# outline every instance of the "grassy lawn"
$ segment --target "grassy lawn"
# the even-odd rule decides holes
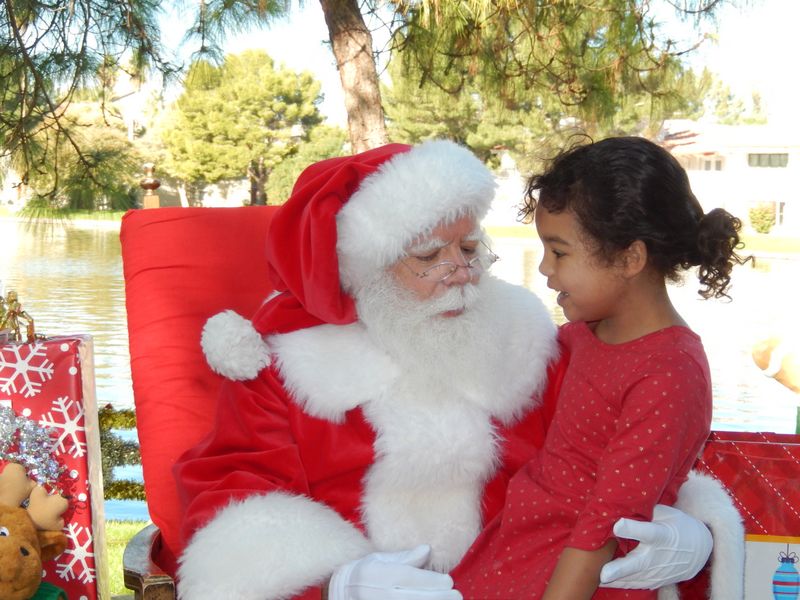
[[[65,211],[64,214],[68,219],[87,220],[119,221],[125,213],[127,211],[116,211],[106,210],[102,211],[96,210],[73,210],[69,211]]]
[[[524,238],[537,239],[537,236],[535,228],[533,224],[520,224],[518,225],[487,226],[486,231],[491,238]]]
[[[117,521],[111,520],[106,522],[105,529],[107,544],[109,579],[109,587],[111,596],[133,594],[123,586],[123,577],[122,556],[126,543],[147,524],[141,521]]]
[[[745,246],[743,253],[763,254],[796,254],[800,253],[800,237],[793,237],[783,236],[776,234],[762,234],[750,233],[742,236]]]

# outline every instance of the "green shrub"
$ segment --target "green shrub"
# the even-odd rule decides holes
[[[749,217],[751,225],[756,232],[765,234],[769,233],[776,222],[776,217],[774,204],[770,203],[762,203],[749,209]]]

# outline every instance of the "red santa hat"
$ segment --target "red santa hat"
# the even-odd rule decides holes
[[[330,159],[309,166],[299,177],[288,200],[276,213],[271,222],[267,250],[271,281],[278,293],[265,303],[250,322],[232,313],[224,313],[211,319],[204,330],[203,345],[213,370],[234,379],[251,379],[269,362],[269,350],[262,337],[276,333],[284,333],[322,324],[348,324],[358,320],[353,296],[375,273],[392,265],[404,255],[404,249],[416,239],[427,234],[441,222],[450,222],[468,213],[479,222],[486,214],[493,198],[496,184],[490,171],[466,148],[448,140],[433,140],[414,146],[390,144],[355,155]]]

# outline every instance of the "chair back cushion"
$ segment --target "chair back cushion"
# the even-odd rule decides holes
[[[221,378],[210,370],[202,353],[200,342],[202,328],[209,316],[230,308],[249,319],[271,291],[267,276],[265,249],[267,229],[276,207],[240,207],[236,208],[162,208],[130,211],[123,217],[120,235],[124,273],[132,381],[146,497],[151,520],[161,531],[160,545],[154,559],[167,573],[174,573],[175,561],[173,550],[178,548],[180,509],[172,468],[177,458],[211,428]]]

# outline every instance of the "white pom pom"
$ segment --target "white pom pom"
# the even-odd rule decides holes
[[[269,347],[260,334],[256,331],[251,322],[233,311],[229,310],[213,316],[206,323],[202,331],[201,344],[207,361],[212,370],[232,380],[247,380],[254,379],[262,369],[270,364],[270,352]]]

